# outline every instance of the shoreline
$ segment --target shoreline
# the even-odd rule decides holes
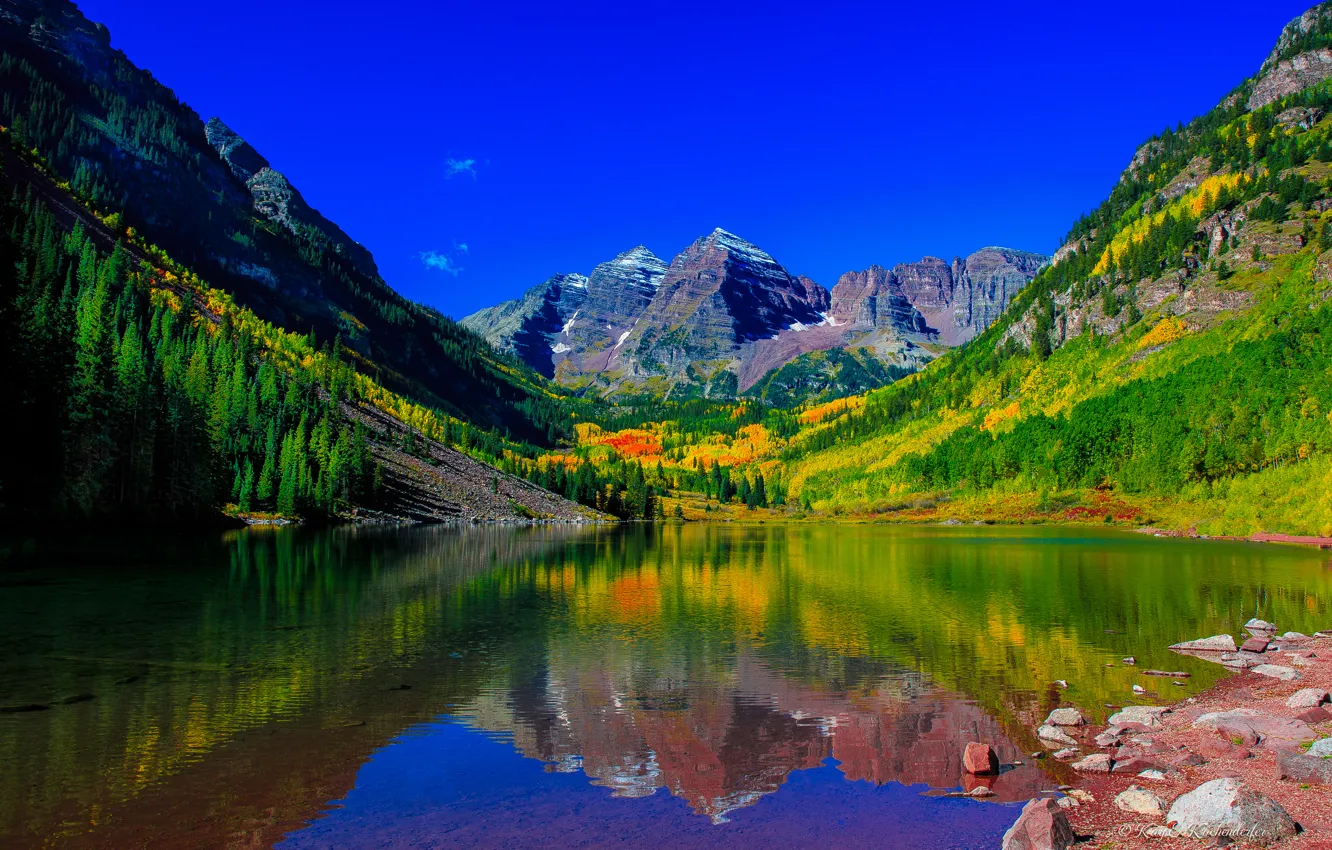
[[[1060,728],[1076,737],[1078,753],[1062,760],[1071,761],[1080,778],[1057,803],[1082,844],[1128,848],[1175,847],[1227,846],[1212,833],[1206,839],[1178,834],[1175,801],[1207,782],[1231,778],[1281,806],[1298,825],[1299,833],[1275,842],[1280,847],[1332,849],[1332,757],[1318,758],[1305,754],[1312,743],[1332,737],[1332,707],[1325,694],[1332,690],[1332,631],[1305,638],[1283,636],[1259,653],[1210,653],[1216,663],[1225,657],[1254,655],[1239,663],[1265,666],[1266,672],[1242,669],[1201,693],[1169,705],[1144,723],[1129,723],[1120,715],[1119,725],[1084,725]],[[1303,707],[1319,693],[1318,706]]]

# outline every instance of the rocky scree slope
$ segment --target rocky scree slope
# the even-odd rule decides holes
[[[461,321],[502,350],[513,352],[543,374],[569,386],[627,393],[650,391],[682,397],[730,398],[742,393],[763,394],[775,371],[795,363],[775,397],[787,401],[877,386],[930,361],[941,349],[964,343],[988,326],[1048,259],[1039,255],[992,247],[949,263],[935,257],[886,269],[877,266],[844,275],[831,292],[809,278],[792,275],[766,251],[718,227],[666,264],[641,245],[596,268],[590,275],[559,274],[512,301],[475,313]],[[852,362],[857,378],[848,379],[843,374]],[[827,356],[830,351],[855,352],[848,356]]]
[[[496,353],[477,336],[436,312],[404,299],[380,277],[370,253],[317,211],[254,149],[217,118],[206,125],[192,109],[112,46],[110,32],[87,19],[69,0],[0,0],[0,120],[24,147],[36,149],[79,197],[103,215],[118,214],[118,227],[129,227],[272,323],[328,341],[336,337],[389,387],[483,426],[506,429],[520,438],[545,441],[550,430],[564,428],[565,414],[520,359]]]

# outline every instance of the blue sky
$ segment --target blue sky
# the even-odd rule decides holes
[[[676,2],[559,4],[232,0],[223,6],[165,0],[79,0],[86,15],[110,26],[114,43],[207,118],[215,113],[254,144],[319,209],[373,251],[387,280],[405,294],[458,317],[516,294],[559,271],[581,271],[641,243],[667,259],[718,225],[761,245],[791,270],[831,286],[842,271],[933,256],[952,257],[992,243],[1051,253],[1076,216],[1102,200],[1139,143],[1165,126],[1205,111],[1259,66],[1285,23],[1310,5],[1310,0],[1196,3],[890,3],[790,5]]]

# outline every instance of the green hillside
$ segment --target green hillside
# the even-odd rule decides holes
[[[0,21],[0,125],[9,128],[14,143],[39,155],[74,196],[103,216],[116,215],[118,225],[129,228],[269,322],[324,342],[338,339],[360,366],[389,388],[450,414],[528,441],[548,443],[568,434],[565,406],[521,360],[495,352],[484,340],[436,311],[405,299],[382,279],[369,252],[303,202],[298,191],[276,172],[266,172],[265,196],[238,177],[210,143],[203,120],[156,79],[112,47],[107,29],[91,22],[68,0],[17,3]]]
[[[794,492],[814,509],[938,517],[1012,519],[1048,516],[1154,522],[1218,533],[1266,531],[1332,535],[1332,120],[1332,86],[1324,82],[1258,106],[1280,69],[1276,61],[1323,43],[1322,26],[1287,39],[1260,74],[1205,116],[1148,140],[1105,202],[1074,225],[1061,252],[984,335],[912,377],[866,397],[863,406],[800,432],[782,451]]]

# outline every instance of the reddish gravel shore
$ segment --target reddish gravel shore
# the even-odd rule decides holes
[[[1095,847],[1224,847],[1223,841],[1144,834],[1149,827],[1168,827],[1168,815],[1152,816],[1121,811],[1113,800],[1133,784],[1155,793],[1168,807],[1176,798],[1211,780],[1234,776],[1250,788],[1275,800],[1293,817],[1303,832],[1276,845],[1283,848],[1332,848],[1332,785],[1279,778],[1278,753],[1303,754],[1311,735],[1318,740],[1332,736],[1332,705],[1313,710],[1289,707],[1288,699],[1306,689],[1332,691],[1332,639],[1319,637],[1300,642],[1275,640],[1283,649],[1262,653],[1261,661],[1298,671],[1299,680],[1283,681],[1246,669],[1202,694],[1181,702],[1161,717],[1161,729],[1127,730],[1117,745],[1097,749],[1092,742],[1104,727],[1079,730],[1084,741],[1083,755],[1094,752],[1114,754],[1117,764],[1136,757],[1124,774],[1082,773],[1075,801],[1065,801],[1066,813],[1081,841]],[[1241,709],[1256,713],[1218,729],[1205,728],[1213,719],[1194,725],[1202,715]],[[1156,767],[1163,775],[1152,778],[1138,776],[1141,770]]]

